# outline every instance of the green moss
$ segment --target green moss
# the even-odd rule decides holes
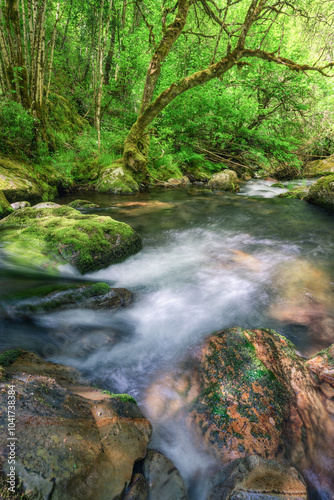
[[[62,263],[67,262],[75,266],[82,274],[100,269],[114,263],[121,262],[130,255],[140,250],[142,246],[141,240],[138,234],[134,232],[130,226],[107,217],[92,215],[84,215],[76,210],[68,207],[38,209],[28,208],[16,212],[0,221],[0,236],[2,241],[6,242],[5,249],[14,261],[21,263],[28,261],[35,265],[56,268]]]
[[[16,361],[19,356],[22,355],[22,351],[20,350],[9,350],[0,354],[0,365],[4,367],[8,367],[9,366]]]
[[[330,347],[321,351],[320,351],[313,356],[312,358],[314,358],[320,355],[321,356],[326,358],[329,365],[334,367],[334,358],[331,353],[331,349],[333,349],[333,346],[330,346]]]
[[[78,209],[83,208],[98,208],[99,206],[98,204],[85,200],[78,199],[69,203],[69,205],[70,207]]]
[[[102,393],[105,394],[109,395],[112,399],[113,398],[117,399],[123,402],[129,402],[134,404],[137,405],[136,399],[127,394],[119,394],[111,393],[111,392],[107,390],[103,390]]]
[[[2,191],[0,191],[0,218],[6,217],[8,215],[13,212],[14,212],[14,209],[13,209],[8,201]]]
[[[279,198],[298,199],[302,200],[306,198],[309,192],[309,188],[305,186],[298,186],[293,188],[285,193],[278,195]]]
[[[306,197],[307,201],[328,209],[334,210],[334,174],[322,177],[310,187],[309,194],[307,198]]]
[[[280,188],[285,188],[285,186],[281,183],[278,182],[273,184],[272,183],[271,187]]]
[[[107,167],[101,170],[99,177],[96,183],[96,189],[100,192],[108,192],[116,194],[131,194],[139,190],[139,186],[130,173],[124,166],[122,162],[118,161]]]

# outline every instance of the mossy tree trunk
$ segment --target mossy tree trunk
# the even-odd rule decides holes
[[[162,110],[177,97],[184,92],[213,79],[218,78],[235,66],[241,67],[249,63],[241,61],[242,58],[256,57],[266,61],[281,64],[292,70],[299,71],[313,70],[328,76],[324,70],[332,67],[334,63],[330,63],[320,67],[299,64],[294,61],[260,49],[251,49],[246,46],[250,31],[256,30],[259,25],[259,40],[264,41],[276,22],[277,18],[290,12],[291,6],[288,1],[283,1],[279,11],[278,11],[274,0],[251,0],[244,12],[244,16],[236,26],[226,24],[228,9],[233,9],[233,5],[242,1],[228,2],[225,9],[219,9],[215,3],[204,0],[178,0],[176,8],[171,10],[176,12],[174,20],[168,27],[163,21],[163,34],[161,40],[156,46],[148,68],[140,107],[137,119],[131,128],[124,145],[123,160],[124,165],[133,171],[137,180],[144,182],[148,176],[148,152],[149,136],[147,130],[149,126]],[[219,44],[219,53],[226,53],[219,61],[210,65],[204,69],[183,78],[175,82],[154,99],[154,93],[161,70],[162,65],[177,39],[184,30],[190,8],[199,8],[219,27],[216,44],[214,48],[212,62],[215,58]],[[211,4],[217,8],[216,12],[212,11]],[[162,20],[166,18],[163,11]],[[205,25],[202,29],[204,37]],[[262,47],[262,42],[257,46]]]

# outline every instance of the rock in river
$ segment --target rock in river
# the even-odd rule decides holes
[[[33,265],[45,268],[57,268],[59,265],[69,263],[78,269],[81,274],[98,270],[124,260],[141,249],[142,245],[140,236],[127,224],[115,221],[109,217],[94,215],[85,215],[72,208],[65,206],[61,207],[39,208],[25,208],[10,215],[0,221],[0,240],[5,243],[4,249],[8,256],[18,264]]]
[[[115,500],[121,498],[131,479],[135,461],[142,459],[146,456],[146,448],[151,436],[151,425],[131,398],[122,396],[110,397],[97,390],[89,391],[89,387],[81,386],[78,374],[72,369],[46,362],[34,354],[20,351],[17,360],[6,369],[7,381],[0,383],[0,458],[5,475],[9,472],[7,438],[7,385],[15,384],[16,395],[16,478],[22,481],[25,492],[35,499],[66,500]],[[6,493],[0,490],[0,498],[5,497]],[[0,362],[3,362],[4,355],[0,355]]]

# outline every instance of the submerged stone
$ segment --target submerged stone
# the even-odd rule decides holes
[[[62,264],[69,263],[78,269],[81,274],[98,270],[115,263],[121,262],[142,248],[141,238],[131,227],[124,223],[118,222],[109,217],[93,215],[85,215],[72,208],[63,206],[54,208],[27,208],[16,212],[7,217],[0,222],[0,237],[4,244],[4,249],[9,258],[19,264],[27,264],[50,269],[54,269]]]

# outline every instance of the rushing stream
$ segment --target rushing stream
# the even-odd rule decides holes
[[[174,461],[186,482],[193,500],[201,500],[205,494],[205,477],[213,464],[207,453],[186,431],[182,423],[158,416],[147,395],[150,387],[161,374],[170,372],[180,359],[212,331],[233,326],[273,328],[294,342],[301,354],[310,355],[334,342],[334,303],[333,298],[334,266],[334,234],[333,215],[319,208],[298,200],[277,199],[270,197],[284,190],[270,187],[270,183],[253,184],[246,185],[239,196],[227,194],[212,195],[190,194],[182,190],[164,190],[127,197],[83,193],[83,197],[99,203],[101,208],[84,212],[111,216],[130,225],[143,237],[144,249],[122,263],[85,276],[85,280],[102,281],[116,287],[123,287],[135,292],[136,299],[132,306],[113,313],[88,310],[64,311],[37,317],[30,323],[7,322],[0,325],[1,349],[19,347],[30,349],[51,360],[78,368],[89,381],[117,393],[132,394],[153,424],[154,434],[151,446],[159,449]],[[26,270],[10,269],[3,261],[1,293],[53,282],[56,278],[41,274],[31,274]],[[69,281],[83,278],[67,266],[58,280]],[[57,201],[64,204],[80,196],[76,195]]]

